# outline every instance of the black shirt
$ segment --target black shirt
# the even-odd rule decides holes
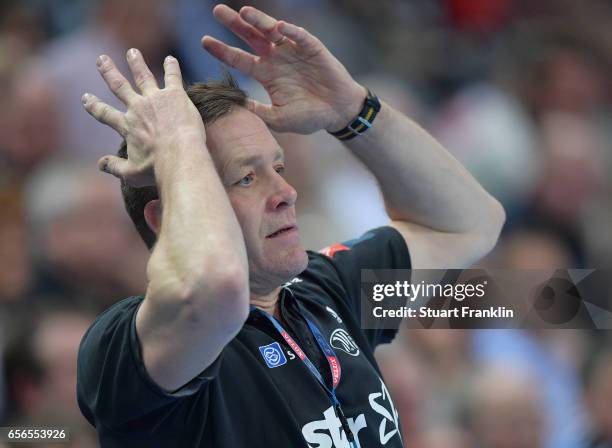
[[[126,299],[114,305],[98,317],[84,336],[79,350],[77,392],[79,405],[84,415],[97,429],[102,447],[197,447],[234,448],[283,447],[348,448],[347,439],[327,393],[267,319],[258,313],[252,312],[240,332],[222,351],[219,357],[195,379],[174,393],[165,393],[147,375],[141,356],[135,325],[135,313],[144,298],[139,296]],[[330,384],[331,378],[328,364],[301,315],[294,300],[299,301],[305,316],[315,324],[334,348],[341,366],[341,379],[336,392],[355,438],[362,448],[383,447],[392,448],[403,447],[397,412],[374,359],[373,351],[377,344],[390,342],[396,333],[391,330],[361,330],[359,325],[360,307],[360,269],[410,269],[408,250],[401,235],[394,228],[384,227],[367,233],[358,239],[325,249],[326,255],[310,252],[307,269],[283,287],[280,299],[280,310],[284,326]]]

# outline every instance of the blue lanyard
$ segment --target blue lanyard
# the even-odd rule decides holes
[[[340,402],[336,395],[336,390],[341,378],[341,369],[339,360],[333,349],[324,337],[318,327],[307,318],[303,312],[300,304],[289,288],[284,287],[292,296],[297,306],[299,314],[305,321],[326,358],[328,362],[332,376],[332,386],[330,390],[321,374],[297,343],[274,317],[266,312],[251,305],[250,310],[258,313],[266,317],[280,334],[298,357],[322,386],[325,390],[330,398],[349,441],[350,447],[359,447],[349,426],[345,416],[342,410]]]

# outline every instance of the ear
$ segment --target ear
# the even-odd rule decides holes
[[[161,226],[161,212],[162,214],[161,202],[158,198],[150,201],[145,205],[144,212],[144,217],[147,224],[150,229],[158,236]]]

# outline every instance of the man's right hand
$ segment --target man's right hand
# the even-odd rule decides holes
[[[122,179],[131,186],[140,187],[155,185],[154,162],[157,153],[171,147],[171,143],[182,138],[200,138],[205,141],[205,129],[200,115],[184,90],[179,64],[175,58],[168,56],[164,62],[164,88],[160,88],[138,49],[130,49],[127,53],[127,60],[133,77],[140,94],[135,91],[130,83],[117,68],[109,56],[103,55],[98,58],[97,67],[109,88],[127,107],[127,111],[123,113],[103,102],[93,95],[85,93],[82,98],[83,106],[96,120],[113,128],[126,140],[128,157],[124,159],[111,155],[104,156],[97,162],[100,169]]]

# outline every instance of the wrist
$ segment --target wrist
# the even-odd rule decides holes
[[[332,132],[328,130],[328,132],[339,140],[344,141],[350,140],[367,132],[372,126],[377,115],[381,109],[381,104],[377,97],[368,89],[366,89],[366,95],[359,112],[352,117],[343,128]]]
[[[200,127],[194,126],[184,126],[174,129],[170,132],[159,135],[154,144],[155,154],[171,151],[187,151],[204,146],[206,143],[206,135],[204,125]]]
[[[166,177],[174,173],[195,170],[201,168],[202,164],[208,161],[213,162],[205,142],[205,138],[200,134],[181,133],[180,135],[173,138],[162,139],[156,145],[154,160],[154,169],[156,177],[159,183],[161,177]]]
[[[326,128],[327,132],[332,133],[336,132],[344,128],[349,123],[355,119],[362,109],[364,100],[367,96],[368,92],[364,86],[357,84],[346,94],[346,99],[340,107],[337,113],[337,119]]]

